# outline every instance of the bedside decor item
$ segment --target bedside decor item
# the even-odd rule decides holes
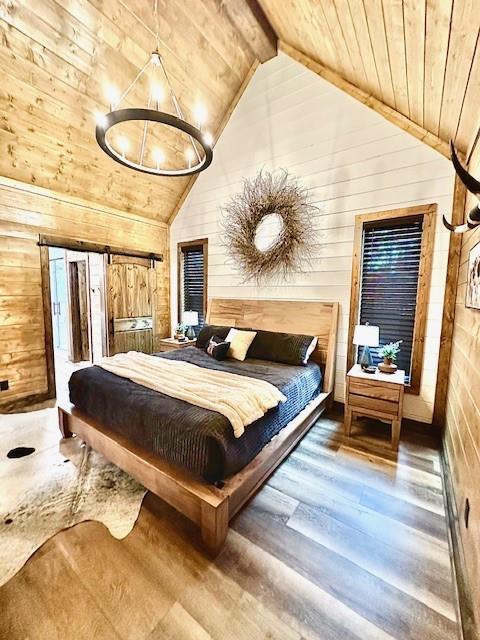
[[[318,212],[318,208],[308,203],[308,191],[284,170],[276,174],[261,171],[254,179],[244,179],[242,191],[231,198],[223,209],[224,217],[221,225],[224,236],[224,244],[231,257],[244,273],[244,281],[253,280],[260,282],[277,275],[285,279],[294,272],[302,271],[302,266],[311,260],[314,244],[312,240],[312,217]]]
[[[397,370],[397,366],[395,363],[398,354],[400,350],[400,345],[402,341],[400,341],[389,343],[385,345],[379,350],[379,354],[383,359],[383,363],[379,363],[378,366],[379,370],[384,373],[391,374],[395,373]]]
[[[379,343],[379,327],[371,325],[366,321],[365,325],[356,325],[354,331],[353,344],[359,346],[363,346],[363,350],[359,362],[362,369],[368,373],[375,373],[376,368],[373,365],[373,361],[369,347],[378,347]]]
[[[194,311],[184,311],[183,316],[183,324],[188,327],[186,334],[187,339],[195,339],[196,337],[195,333],[193,329],[194,326],[198,326],[199,322],[198,316],[198,312]]]
[[[470,250],[467,278],[466,297],[466,307],[474,309],[480,309],[480,241]]]
[[[185,333],[187,328],[185,324],[181,323],[178,323],[175,330],[174,337],[177,341],[178,340],[185,338]]]

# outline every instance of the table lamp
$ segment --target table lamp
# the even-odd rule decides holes
[[[379,347],[379,327],[370,325],[367,321],[364,325],[356,325],[354,331],[353,344],[359,346],[363,346],[363,350],[360,359],[359,363],[363,371],[374,373],[373,362],[369,347]]]
[[[195,339],[196,335],[193,329],[194,326],[198,326],[199,322],[198,316],[198,312],[192,310],[183,312],[183,322],[188,328],[186,335],[187,338],[191,339]]]

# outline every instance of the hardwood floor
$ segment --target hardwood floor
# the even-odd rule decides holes
[[[0,639],[27,639],[214,640],[260,639],[323,640],[443,640],[459,638],[455,592],[450,562],[439,456],[434,440],[424,433],[403,431],[398,456],[390,450],[388,426],[367,421],[353,427],[351,440],[344,438],[342,421],[333,413],[330,418],[322,418],[232,523],[225,548],[214,562],[206,558],[195,541],[198,535],[191,522],[148,494],[133,532],[123,541],[114,540],[100,523],[86,522],[56,535],[33,556],[19,574],[0,590]]]

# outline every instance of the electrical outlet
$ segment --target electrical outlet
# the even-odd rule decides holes
[[[9,389],[9,385],[8,380],[2,380],[4,381],[0,381],[0,391],[5,391]]]
[[[468,528],[469,519],[470,507],[469,499],[467,497],[465,501],[464,513],[464,517],[465,527]]]

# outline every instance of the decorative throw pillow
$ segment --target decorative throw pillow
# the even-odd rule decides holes
[[[317,338],[313,336],[259,330],[248,352],[249,357],[292,365],[305,365],[316,346],[317,342]]]
[[[228,354],[231,358],[241,361],[245,360],[246,354],[256,335],[256,331],[248,331],[231,328],[225,340],[230,343],[230,348]]]
[[[230,326],[223,326],[211,325],[205,324],[200,331],[197,337],[196,344],[197,347],[205,350],[212,336],[217,336],[224,341],[230,329]]]
[[[215,335],[211,337],[209,342],[205,350],[207,354],[217,360],[224,360],[227,356],[230,347],[230,343],[224,340],[220,337]]]

